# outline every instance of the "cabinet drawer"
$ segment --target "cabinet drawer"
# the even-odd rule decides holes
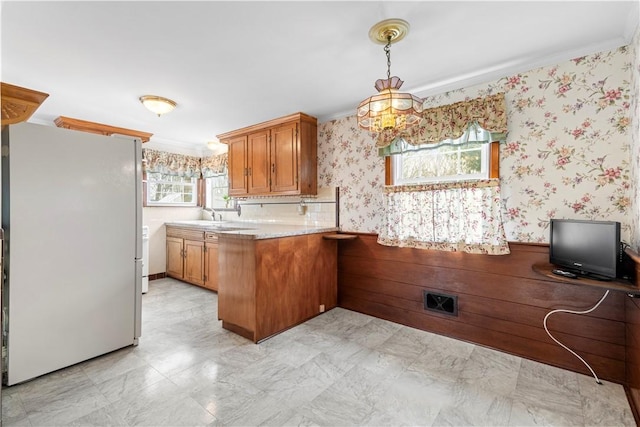
[[[217,243],[218,239],[218,235],[216,233],[210,232],[205,232],[205,240],[206,242]]]
[[[204,239],[205,232],[196,230],[174,227],[167,226],[166,233],[167,237],[177,237],[186,239],[190,240],[194,240],[203,241]]]

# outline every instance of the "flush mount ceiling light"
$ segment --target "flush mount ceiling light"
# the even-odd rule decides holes
[[[216,140],[212,140],[207,142],[207,146],[209,150],[211,150],[213,155],[218,155],[223,154],[227,152],[228,148],[227,144],[222,143]]]
[[[139,98],[140,102],[149,110],[157,115],[158,117],[162,115],[172,111],[178,104],[174,101],[163,97],[151,95],[144,95]]]
[[[377,80],[375,84],[378,94],[371,96],[360,103],[357,109],[357,119],[359,127],[374,133],[396,129],[401,130],[417,125],[420,121],[423,108],[423,99],[408,93],[402,93],[398,91],[404,82],[397,76],[391,77],[390,70],[391,63],[390,54],[391,44],[400,41],[407,35],[409,28],[409,23],[401,19],[387,19],[376,24],[369,30],[369,38],[376,43],[385,44],[384,51],[387,58],[387,78]]]

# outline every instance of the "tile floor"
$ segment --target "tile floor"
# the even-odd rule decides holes
[[[217,319],[217,294],[167,278],[151,282],[149,293],[143,297],[143,335],[139,344],[18,385],[2,389],[3,425],[48,426],[133,426],[256,425],[381,426],[500,425],[509,426],[540,425],[612,426],[635,425],[622,386],[610,383],[598,386],[592,378],[466,343],[421,331],[342,309],[335,309],[258,345],[222,329]]]

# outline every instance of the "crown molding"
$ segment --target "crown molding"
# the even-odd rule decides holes
[[[145,132],[112,126],[94,122],[87,121],[61,116],[60,116],[53,121],[57,127],[110,136],[111,135],[125,135],[140,139],[143,143],[148,142],[153,134]]]

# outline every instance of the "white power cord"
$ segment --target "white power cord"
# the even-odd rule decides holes
[[[598,384],[602,384],[594,371],[588,363],[580,356],[575,352],[555,338],[549,331],[547,325],[547,321],[549,317],[553,314],[561,312],[580,315],[587,314],[597,309],[599,305],[603,302],[608,295],[610,291],[608,289],[600,300],[592,308],[585,311],[578,311],[563,309],[557,309],[550,312],[544,317],[543,325],[546,332],[552,340],[578,358],[590,371]]]

